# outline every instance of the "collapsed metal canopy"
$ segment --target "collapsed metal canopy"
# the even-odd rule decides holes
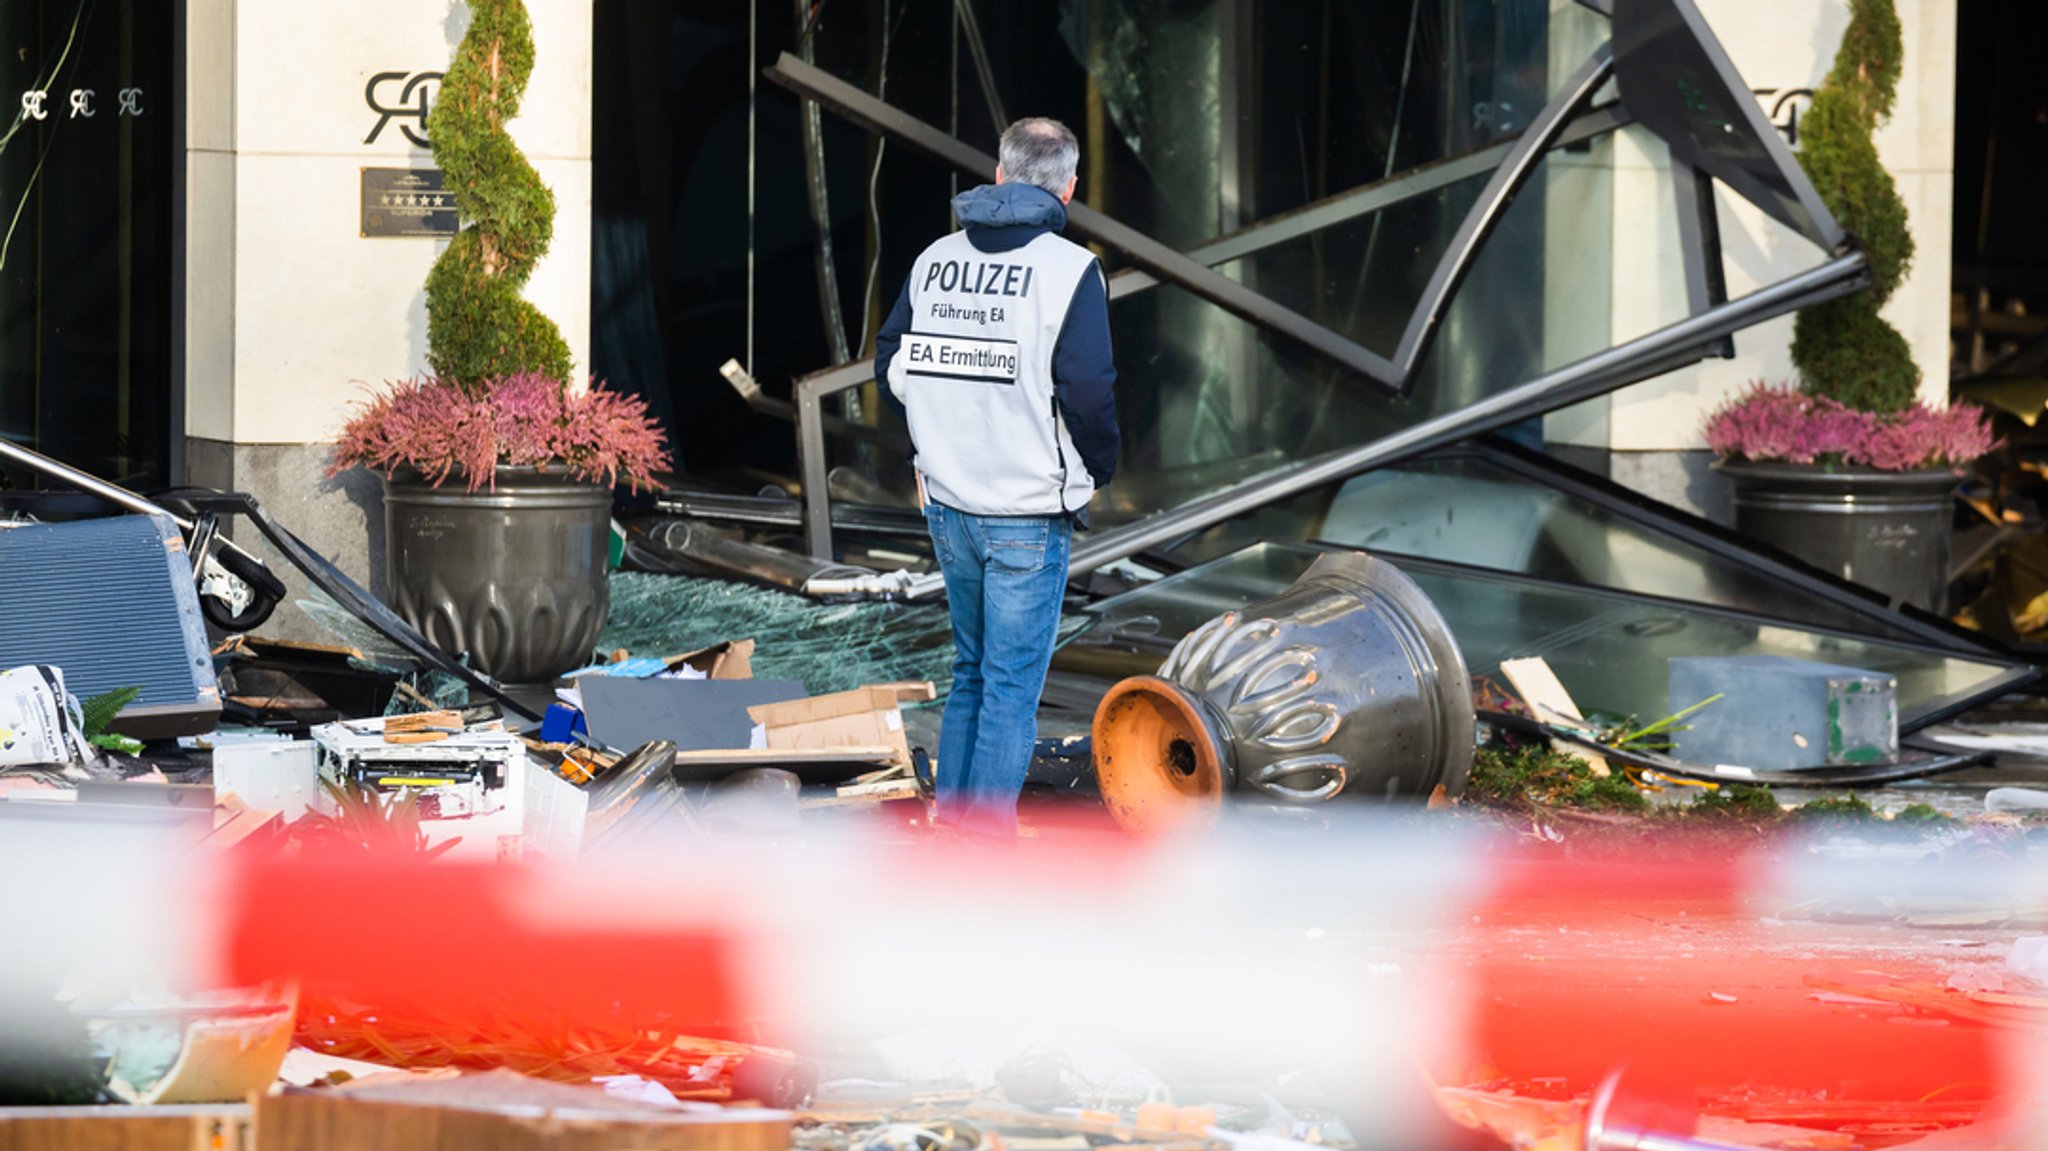
[[[1072,570],[1081,573],[1353,473],[1402,459],[1574,403],[1715,355],[1728,355],[1734,331],[1858,290],[1868,282],[1865,263],[1747,91],[1691,0],[1619,0],[1612,14],[1614,39],[1591,54],[1517,140],[1364,187],[1182,254],[1079,203],[1071,207],[1070,231],[1114,248],[1143,270],[1112,277],[1112,300],[1167,281],[1266,330],[1297,341],[1383,388],[1381,406],[1398,431],[1289,464],[1133,523],[1094,534],[1073,549]],[[1446,410],[1407,402],[1446,308],[1504,213],[1548,152],[1639,121],[1671,147],[1678,188],[1676,206],[1690,312],[1684,319]],[[1440,258],[1390,354],[1382,355],[1210,267],[1430,193],[1484,172],[1491,174]],[[1716,180],[1817,245],[1825,262],[1730,301],[1726,296],[1712,188]],[[881,100],[786,54],[766,72],[770,79],[872,130],[978,176],[992,171],[996,160]],[[872,361],[832,369],[801,380],[796,387],[807,545],[818,558],[831,558],[822,397],[872,380]],[[936,575],[908,580],[908,595],[928,597],[943,586]],[[1618,103],[1585,111],[1611,75],[1620,96]]]

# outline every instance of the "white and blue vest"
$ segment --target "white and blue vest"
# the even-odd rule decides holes
[[[1085,510],[1096,485],[1069,435],[1057,403],[1051,361],[1081,277],[1103,275],[1094,254],[1050,231],[1009,252],[982,252],[963,231],[937,240],[917,259],[905,288],[911,323],[887,369],[887,385],[905,407],[919,471],[931,500],[977,515],[1052,515]]]

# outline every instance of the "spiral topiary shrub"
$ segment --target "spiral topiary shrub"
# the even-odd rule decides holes
[[[1792,357],[1806,391],[1863,411],[1899,412],[1914,404],[1920,376],[1905,338],[1878,314],[1909,270],[1914,252],[1902,199],[1879,158],[1872,133],[1891,116],[1902,64],[1902,33],[1893,0],[1850,0],[1851,18],[1830,71],[1801,123],[1799,160],[1837,221],[1859,241],[1870,265],[1870,290],[1802,310],[1796,318]]]
[[[431,151],[448,187],[456,192],[463,226],[431,270],[426,283],[429,362],[437,376],[479,389],[489,380],[536,372],[558,382],[571,379],[571,353],[558,327],[520,293],[551,240],[555,198],[503,127],[516,114],[535,60],[531,24],[522,0],[470,0],[471,24],[445,74],[431,115]]]

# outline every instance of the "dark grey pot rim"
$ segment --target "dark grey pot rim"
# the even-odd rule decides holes
[[[533,466],[500,466],[496,471],[495,486],[468,491],[465,478],[453,474],[436,488],[417,470],[401,469],[382,480],[386,504],[436,505],[445,508],[556,508],[581,509],[611,506],[612,487],[602,482],[576,479],[565,470],[553,469],[543,472]]]
[[[1962,468],[1934,468],[1899,472],[1863,467],[1826,467],[1822,465],[1718,459],[1711,466],[1736,481],[1755,481],[1793,486],[1873,488],[1890,488],[1922,491],[1952,488],[1963,482],[1965,474]]]
[[[437,488],[417,469],[402,467],[382,478],[386,489],[424,489],[440,493],[490,495],[494,487],[499,490],[565,489],[572,490],[612,490],[606,482],[580,479],[570,474],[565,466],[552,467],[544,471],[534,465],[500,465],[496,469],[493,483],[478,487],[473,493],[469,491],[467,475],[452,472]]]

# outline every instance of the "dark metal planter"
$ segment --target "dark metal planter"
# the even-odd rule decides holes
[[[1734,526],[1740,534],[1792,554],[1812,565],[1881,592],[1894,602],[1905,602],[1936,613],[1944,612],[1955,492],[1962,477],[1946,469],[1901,472],[1867,470],[1825,471],[1814,465],[1723,461],[1714,465],[1734,483]]]
[[[1320,556],[1292,586],[1275,597],[1214,618],[1179,642],[1157,674],[1124,680],[1105,696],[1093,720],[1093,746],[1102,797],[1120,826],[1141,832],[1213,822],[1229,790],[1256,802],[1311,806],[1345,794],[1367,798],[1426,797],[1440,784],[1452,796],[1463,790],[1474,752],[1475,719],[1467,668],[1443,618],[1417,586],[1389,563],[1355,551]]]
[[[499,467],[494,490],[465,491],[458,479],[433,489],[419,475],[403,473],[385,482],[387,561],[392,606],[435,645],[452,654],[468,653],[473,666],[503,681],[521,684],[545,680],[587,662],[608,614],[607,549],[611,496],[609,487],[524,467]]]

